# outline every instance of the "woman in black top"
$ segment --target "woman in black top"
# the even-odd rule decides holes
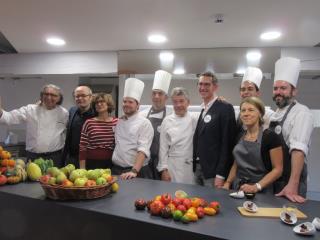
[[[243,100],[240,105],[240,118],[243,123],[245,130],[243,134],[233,150],[234,162],[224,186],[225,189],[230,189],[232,183],[243,191],[249,193],[255,193],[265,189],[272,190],[272,183],[281,176],[283,165],[283,155],[280,138],[273,132],[267,129],[263,130],[262,128],[265,109],[263,102],[258,98],[254,97],[250,97]],[[246,179],[248,183],[241,185],[242,179]]]

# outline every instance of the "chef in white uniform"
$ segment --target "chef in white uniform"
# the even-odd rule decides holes
[[[263,78],[263,74],[261,70],[259,68],[253,67],[248,67],[246,70],[241,83],[240,90],[240,96],[243,101],[244,98],[251,97],[260,97],[261,93],[260,90],[260,86]],[[270,119],[273,113],[275,112],[269,107],[265,107],[265,114],[263,118],[264,121],[263,128],[264,129],[268,128],[270,123]],[[243,125],[240,122],[239,115],[239,111],[240,111],[239,107],[234,107],[235,112],[235,116],[237,121],[238,128],[239,128]]]
[[[157,169],[158,163],[159,146],[160,132],[162,122],[165,117],[169,115],[172,111],[166,107],[166,103],[168,98],[168,93],[171,81],[172,75],[164,70],[159,70],[155,72],[153,85],[152,90],[152,94],[151,98],[152,102],[152,106],[150,108],[140,112],[141,115],[149,119],[152,125],[154,131],[154,135],[152,143],[150,150],[151,154],[151,157],[149,162],[149,166],[152,174],[151,178],[156,180],[160,180],[160,174]]]
[[[275,64],[275,73],[273,89],[273,99],[278,108],[272,118],[270,125],[270,129],[274,130],[281,138],[284,152],[284,163],[282,176],[275,184],[275,188],[276,196],[284,196],[293,202],[297,202],[301,203],[305,201],[307,189],[307,157],[309,149],[311,136],[313,129],[313,116],[308,107],[299,103],[295,98],[297,91],[297,85],[300,69],[300,60],[295,58],[287,57],[278,60]]]
[[[68,111],[61,106],[63,98],[61,90],[57,85],[49,84],[44,86],[40,94],[40,104],[30,104],[8,112],[1,109],[1,102],[0,105],[0,123],[11,125],[25,123],[26,125],[26,158],[33,160],[40,157],[47,159],[51,159],[54,161],[54,165],[58,167],[62,167],[62,160],[61,156],[65,141],[66,126],[68,119]]]
[[[192,184],[194,183],[194,175],[192,167],[193,157],[193,136],[197,122],[197,115],[193,115],[187,110],[190,102],[188,92],[183,87],[173,88],[171,96],[174,112],[163,120],[161,128],[160,139],[160,145],[158,169],[161,173],[161,179],[165,181],[169,181],[181,183]]]
[[[123,102],[123,109],[124,115],[119,120],[115,130],[115,149],[112,158],[113,165],[112,170],[113,174],[119,175],[123,179],[129,179],[137,177],[145,177],[151,174],[148,166],[148,162],[150,158],[150,148],[153,137],[153,129],[149,120],[139,114],[138,112],[140,100],[144,89],[144,84],[141,80],[134,78],[128,78],[125,83]]]

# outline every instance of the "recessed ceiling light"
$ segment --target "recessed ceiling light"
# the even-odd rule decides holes
[[[174,58],[174,56],[172,52],[161,52],[159,55],[160,60],[165,62],[172,61]]]
[[[246,55],[247,60],[250,61],[255,61],[260,60],[261,56],[262,56],[260,51],[250,51],[252,52],[248,52]]]
[[[66,42],[62,39],[60,38],[47,38],[47,40],[46,40],[48,44],[56,46],[61,46],[65,45]]]
[[[272,31],[268,32],[265,32],[260,35],[260,38],[263,40],[274,40],[280,37],[281,36],[281,32],[277,31]]]
[[[155,35],[151,35],[148,37],[148,41],[152,43],[163,43],[167,41],[167,40],[166,36],[158,34],[153,34]]]
[[[185,70],[182,68],[178,68],[174,70],[173,74],[179,75],[184,74],[185,74]]]

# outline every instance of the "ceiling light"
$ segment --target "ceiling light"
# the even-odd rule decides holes
[[[46,40],[48,44],[56,46],[61,46],[65,45],[66,42],[62,39],[60,38],[47,38],[47,40]]]
[[[148,37],[148,41],[152,43],[163,43],[167,41],[167,39],[164,35],[156,34],[155,35],[151,35]]]
[[[184,74],[185,74],[185,70],[182,68],[178,68],[174,70],[173,74],[179,75]]]
[[[164,62],[168,62],[173,60],[174,58],[174,56],[172,52],[161,52],[159,55],[160,60]]]
[[[255,61],[260,60],[261,56],[262,56],[260,51],[250,51],[252,52],[248,52],[246,55],[247,60],[250,61]]]
[[[263,40],[274,40],[280,37],[281,36],[281,32],[275,31],[271,31],[269,32],[265,32],[260,35],[260,38]]]

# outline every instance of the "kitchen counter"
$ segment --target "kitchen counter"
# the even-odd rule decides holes
[[[297,235],[292,231],[293,227],[283,224],[280,219],[270,218],[249,218],[241,216],[237,209],[245,201],[231,198],[226,190],[215,190],[210,188],[191,185],[179,184],[143,179],[136,179],[128,181],[119,181],[120,188],[119,192],[106,197],[94,200],[61,202],[47,199],[39,183],[23,183],[12,186],[8,185],[0,187],[0,240],[11,239],[53,239],[57,240],[66,239],[129,239],[203,239],[274,239],[302,239],[302,236]],[[178,188],[185,191],[191,196],[198,196],[210,201],[219,201],[222,207],[220,213],[214,217],[206,216],[197,222],[186,224],[168,219],[152,216],[146,211],[137,211],[134,207],[134,201],[139,198],[150,199],[157,195],[167,192],[173,194]],[[283,198],[277,198],[271,195],[258,194],[254,201],[259,207],[280,207],[288,201]],[[320,217],[320,202],[308,200],[306,204],[296,206],[309,216],[307,220],[300,220],[297,222],[312,221],[315,216]],[[315,235],[307,239],[320,239],[320,233],[318,230]]]

